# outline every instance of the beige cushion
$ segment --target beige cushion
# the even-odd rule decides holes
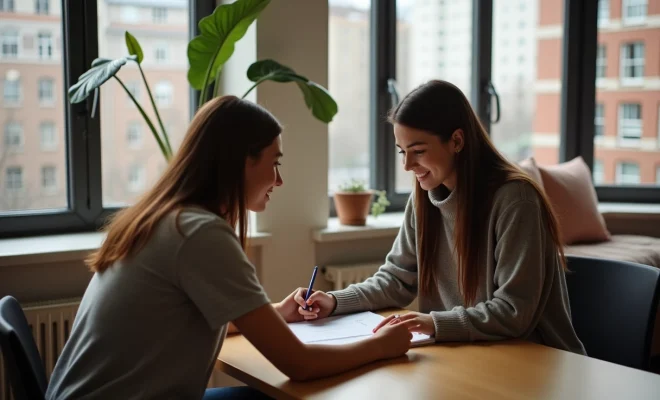
[[[660,238],[634,235],[612,235],[610,241],[591,244],[582,244],[564,246],[565,254],[570,255],[585,256],[599,258],[611,259],[634,262],[660,268]]]
[[[594,243],[609,240],[610,234],[607,229],[604,220],[597,207],[597,196],[591,178],[590,170],[580,156],[570,161],[556,165],[548,166],[538,166],[543,182],[545,192],[557,216],[563,239],[565,244],[588,243]]]

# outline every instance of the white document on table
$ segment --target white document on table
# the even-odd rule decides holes
[[[350,343],[363,340],[373,335],[373,329],[385,318],[377,314],[370,312],[361,312],[357,313],[326,318],[318,320],[298,322],[289,324],[290,328],[297,337],[304,343],[331,344],[341,344]],[[428,335],[417,333],[413,333],[413,337],[411,341],[413,347],[434,343],[434,339]]]

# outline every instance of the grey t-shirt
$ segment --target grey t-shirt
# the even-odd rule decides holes
[[[46,399],[145,399],[152,398],[201,399],[225,336],[228,322],[270,302],[257,278],[255,269],[245,255],[233,230],[227,222],[210,212],[196,208],[185,208],[179,216],[181,235],[175,225],[176,212],[172,212],[160,222],[146,246],[134,256],[117,263],[103,273],[94,274],[83,298],[68,340],[53,372],[47,392]]]

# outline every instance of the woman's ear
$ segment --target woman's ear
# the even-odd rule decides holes
[[[454,149],[453,149],[455,153],[460,153],[462,150],[464,146],[464,133],[462,129],[456,129],[452,134],[451,140],[454,146]]]

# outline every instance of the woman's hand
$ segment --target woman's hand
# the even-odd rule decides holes
[[[374,334],[373,338],[378,345],[379,351],[382,359],[394,358],[403,355],[410,349],[411,345],[412,335],[408,329],[401,324],[396,324],[392,325],[385,325]]]
[[[312,291],[311,295],[307,301],[308,309],[306,310],[302,307],[306,306],[304,298],[308,288],[299,288],[294,293],[294,299],[298,306],[297,312],[306,320],[310,320],[324,318],[328,317],[334,310],[337,302],[335,297],[322,291]]]
[[[403,315],[392,315],[386,318],[375,327],[373,331],[377,332],[386,325],[394,325],[403,324],[410,332],[414,332],[435,336],[435,326],[432,318],[430,314],[426,314],[415,312],[411,312]]]
[[[295,298],[301,289],[299,288],[295,290],[279,303],[274,305],[274,307],[284,319],[287,323],[305,321],[305,315],[316,315],[320,311],[318,306],[314,306],[309,309],[309,311],[302,311],[307,314],[299,313],[299,304]],[[306,292],[304,288],[302,290]],[[302,301],[304,305],[304,300],[302,300]]]

